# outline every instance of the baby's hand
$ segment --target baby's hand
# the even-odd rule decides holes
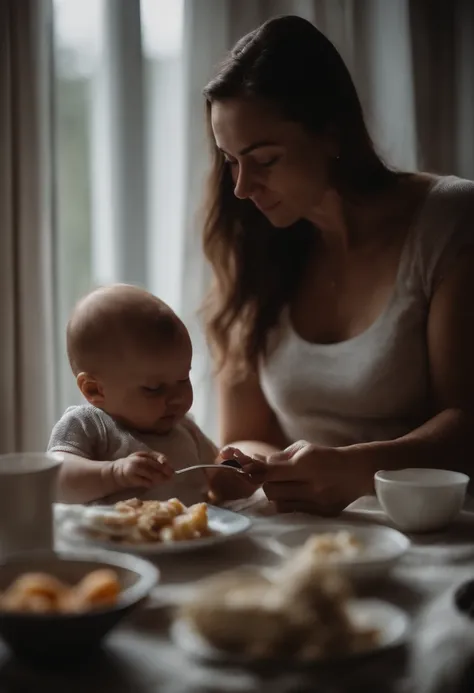
[[[112,474],[115,481],[119,487],[124,488],[144,487],[148,488],[166,481],[172,477],[174,473],[166,458],[163,454],[150,451],[139,451],[131,454],[125,458],[117,460],[112,463]]]

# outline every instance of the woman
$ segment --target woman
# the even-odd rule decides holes
[[[296,16],[273,19],[240,40],[204,91],[213,153],[203,247],[213,269],[215,282],[207,304],[207,330],[219,370],[222,441],[250,456],[263,456],[265,463],[250,464],[249,469],[281,510],[304,510],[326,514],[336,514],[356,498],[373,490],[373,475],[379,468],[442,467],[470,472],[473,458],[474,322],[472,299],[474,292],[474,184],[457,178],[391,171],[375,152],[365,125],[360,103],[348,71],[333,45],[310,23]],[[243,485],[234,488],[233,495],[247,495],[254,487]]]

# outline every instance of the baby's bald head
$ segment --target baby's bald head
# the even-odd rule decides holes
[[[187,335],[185,326],[172,310],[162,301],[145,290],[127,284],[117,284],[95,290],[78,302],[67,325],[67,349],[69,359],[74,375],[84,372],[93,373],[99,372],[117,359],[124,358],[129,351],[134,353],[161,349],[165,346],[169,346],[178,336]]]

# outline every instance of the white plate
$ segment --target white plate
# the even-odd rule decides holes
[[[391,570],[408,550],[410,546],[410,541],[405,535],[394,529],[379,525],[372,525],[352,523],[341,523],[322,521],[312,525],[283,531],[276,537],[270,540],[269,545],[273,551],[284,558],[290,558],[305,542],[309,537],[319,534],[346,531],[354,535],[360,542],[363,548],[360,553],[352,557],[338,558],[331,558],[330,563],[353,578],[372,578],[379,577]]]
[[[94,538],[84,529],[78,521],[78,508],[73,506],[69,512],[62,506],[55,510],[56,525],[61,539],[74,544],[80,543],[120,551],[150,555],[185,552],[208,548],[231,540],[247,531],[251,525],[251,520],[247,517],[222,508],[208,505],[208,523],[211,530],[217,533],[213,536],[187,541],[178,541],[166,543],[156,543],[150,542],[139,544],[128,543]]]
[[[410,621],[406,613],[388,602],[372,599],[351,600],[348,609],[354,623],[362,627],[376,628],[380,633],[378,644],[373,648],[331,659],[308,661],[294,660],[283,662],[278,658],[277,666],[284,666],[324,664],[333,661],[339,664],[341,661],[369,655],[374,655],[387,649],[401,645],[406,640],[410,627]],[[259,663],[255,659],[232,654],[212,646],[208,641],[195,631],[187,620],[183,618],[174,621],[171,628],[171,635],[174,643],[189,655],[197,659],[213,662],[248,665]]]

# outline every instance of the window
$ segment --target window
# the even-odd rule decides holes
[[[81,400],[65,356],[64,333],[68,316],[77,299],[98,284],[119,281],[138,283],[155,292],[179,312],[180,304],[183,222],[183,117],[182,100],[183,0],[130,0],[126,2],[111,0],[54,0],[54,106],[56,193],[56,280],[60,393],[57,412]]]
[[[54,126],[56,226],[56,306],[58,318],[59,363],[60,409],[79,400],[79,396],[64,353],[64,332],[69,312],[78,298],[89,290],[93,283],[91,258],[92,231],[91,174],[92,167],[91,146],[91,105],[93,81],[97,73],[103,37],[102,17],[103,13],[102,0],[54,0]]]

